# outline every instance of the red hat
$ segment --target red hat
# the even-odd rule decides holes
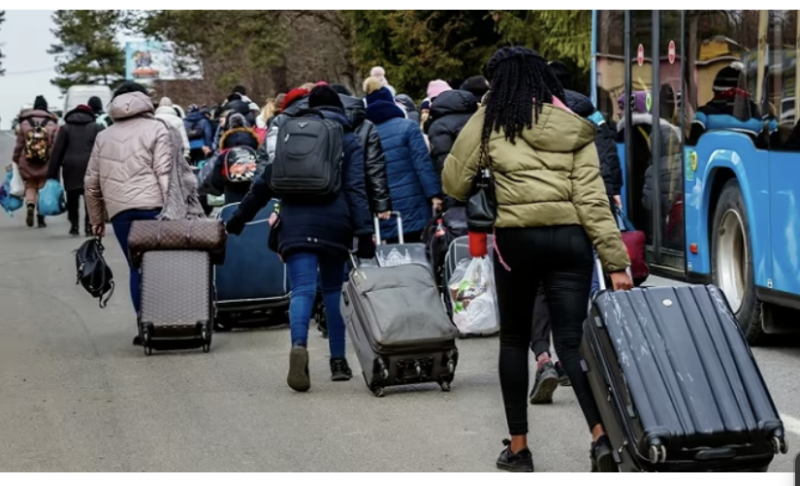
[[[328,83],[325,81],[320,81],[316,83],[315,86],[328,86]]]
[[[285,97],[281,109],[283,110],[287,109],[290,105],[299,99],[303,98],[309,95],[310,92],[308,90],[301,88],[295,88],[288,92]]]
[[[89,106],[84,104],[81,104],[76,107],[76,110],[79,110],[90,114],[94,114],[94,113],[93,109]]]

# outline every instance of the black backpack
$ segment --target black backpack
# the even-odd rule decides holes
[[[82,285],[87,292],[94,297],[99,299],[99,304],[100,308],[105,308],[109,299],[113,295],[114,287],[113,275],[103,256],[104,248],[99,238],[91,238],[86,241],[76,250],[77,284]]]
[[[279,198],[291,197],[301,198],[306,201],[315,199],[320,200],[329,198],[339,192],[342,182],[342,170],[344,135],[343,127],[337,122],[326,119],[320,111],[311,109],[301,111],[297,116],[289,119],[279,128],[278,137],[270,182],[270,186]]]

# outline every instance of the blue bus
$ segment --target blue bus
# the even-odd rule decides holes
[[[615,128],[624,175],[623,206],[628,218],[647,235],[647,257],[653,274],[696,283],[713,283],[722,289],[751,345],[762,343],[766,335],[797,332],[800,327],[791,325],[800,315],[800,101],[795,82],[800,78],[800,25],[797,11],[767,10],[645,11],[593,10],[592,69],[592,96],[598,108]]]

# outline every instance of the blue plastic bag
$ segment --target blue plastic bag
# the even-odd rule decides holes
[[[0,186],[0,205],[10,216],[15,211],[21,208],[25,204],[22,198],[11,195],[10,186],[11,180],[13,175],[12,171],[8,171],[4,182],[2,186]]]
[[[50,178],[39,192],[38,199],[38,214],[42,216],[57,216],[66,212],[66,205],[65,194],[63,188],[59,182]]]

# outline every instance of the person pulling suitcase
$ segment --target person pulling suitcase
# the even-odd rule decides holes
[[[345,355],[345,324],[339,308],[345,267],[354,236],[359,238],[358,253],[359,258],[373,258],[375,251],[370,210],[365,190],[364,155],[337,94],[329,86],[317,86],[309,94],[309,109],[286,121],[277,142],[274,163],[267,165],[226,225],[228,232],[237,235],[273,197],[281,198],[281,208],[272,230],[277,234],[277,252],[288,267],[291,289],[289,316],[291,331],[291,346],[287,383],[294,391],[303,392],[310,390],[308,339],[308,328],[316,292],[318,269],[321,278],[329,335],[331,380],[346,381],[353,377]]]

